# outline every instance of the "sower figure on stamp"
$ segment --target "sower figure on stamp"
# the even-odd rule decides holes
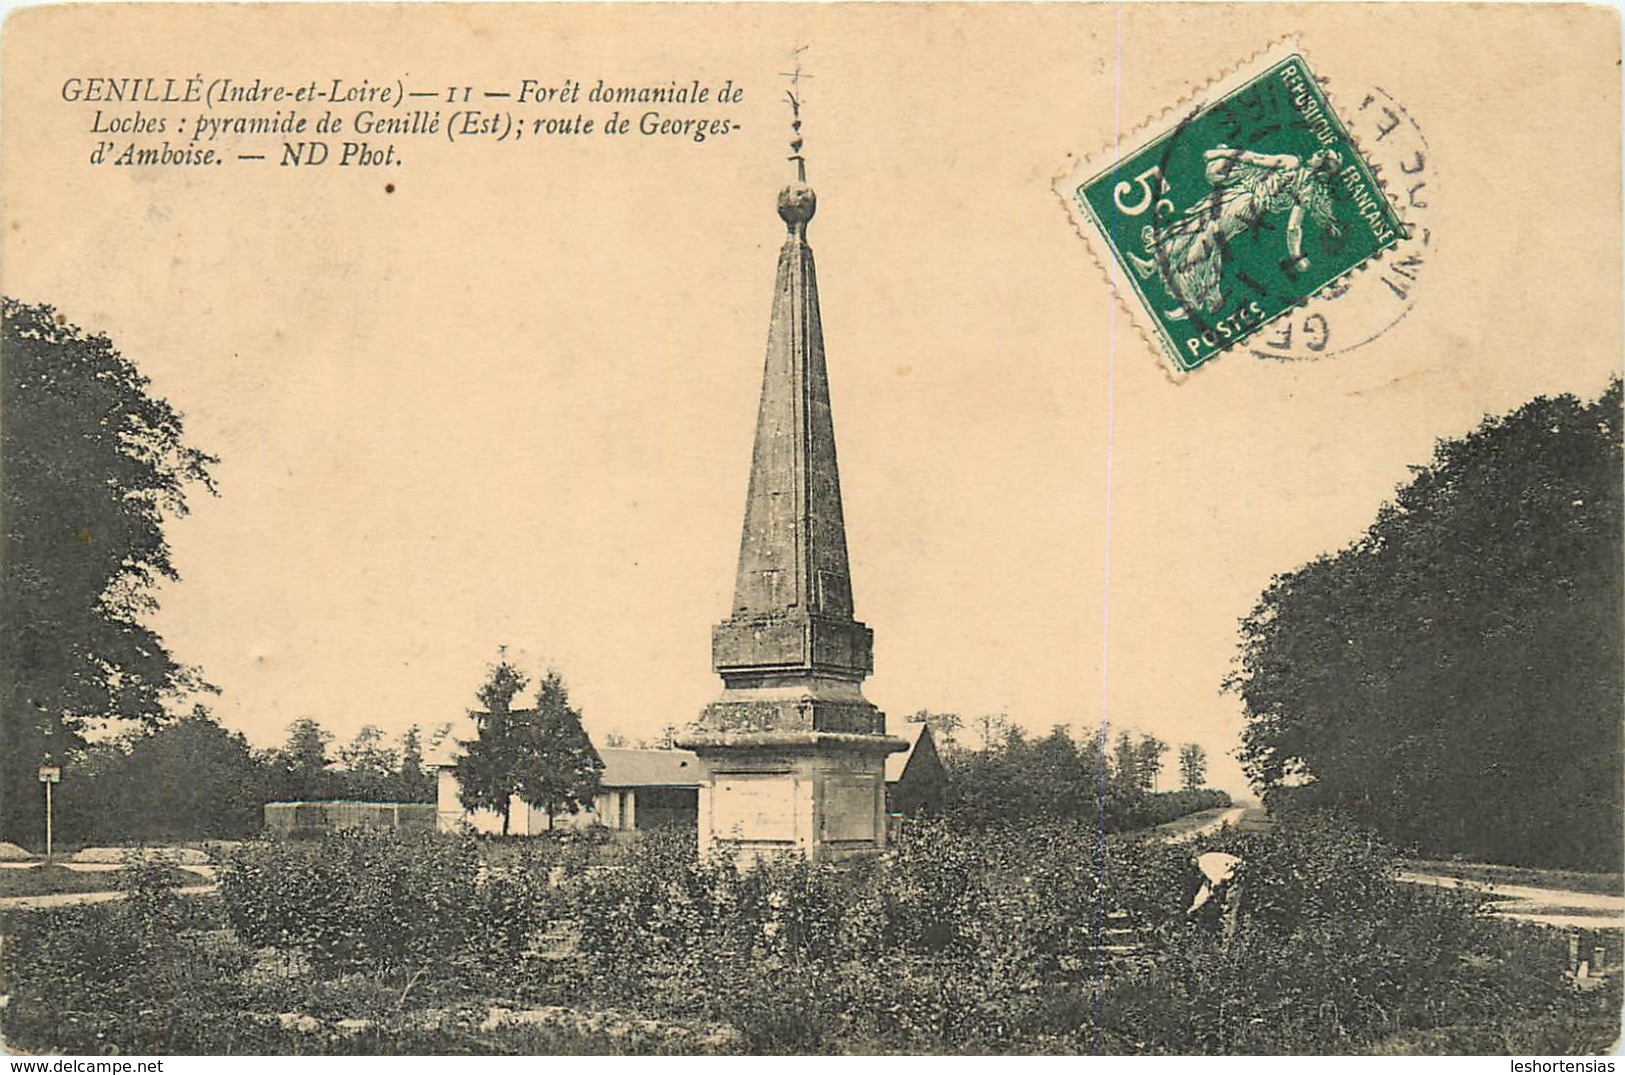
[[[1221,852],[1207,852],[1195,857],[1193,863],[1203,880],[1187,913],[1187,917],[1196,921],[1217,917],[1222,923],[1223,935],[1226,944],[1235,935],[1238,923],[1244,861],[1239,856]],[[1207,913],[1198,917],[1205,907],[1212,907]]]
[[[1342,164],[1342,156],[1330,148],[1317,151],[1305,163],[1292,154],[1263,154],[1222,145],[1204,153],[1205,177],[1214,189],[1167,225],[1145,225],[1140,232],[1147,257],[1125,252],[1141,280],[1157,276],[1180,306],[1165,312],[1170,319],[1183,320],[1195,313],[1217,315],[1225,306],[1222,284],[1226,249],[1240,236],[1258,227],[1269,214],[1287,212],[1287,255],[1281,268],[1294,274],[1308,269],[1309,259],[1302,254],[1303,223],[1306,213],[1330,237],[1341,233],[1334,215],[1332,182]]]

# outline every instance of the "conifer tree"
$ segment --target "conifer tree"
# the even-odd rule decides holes
[[[518,791],[515,763],[518,750],[511,707],[513,699],[528,685],[528,677],[507,659],[504,647],[496,664],[490,666],[486,682],[478,690],[476,696],[483,708],[469,713],[476,723],[477,735],[473,740],[462,742],[463,751],[455,770],[461,803],[470,810],[486,809],[497,812],[502,818],[502,833],[509,834],[511,797]]]
[[[548,671],[540,684],[536,708],[523,723],[519,737],[522,745],[517,768],[518,793],[524,801],[547,811],[550,829],[554,817],[563,811],[573,814],[591,806],[598,792],[603,763],[582,726],[581,713],[570,705],[566,687],[557,672]]]

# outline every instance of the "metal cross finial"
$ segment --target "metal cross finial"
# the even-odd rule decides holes
[[[802,79],[814,77],[801,69],[801,54],[810,46],[801,44],[793,49],[794,70],[790,72],[780,72],[781,75],[790,79],[791,86],[786,95],[792,109],[792,139],[790,143],[792,152],[788,159],[796,163],[798,182],[806,183],[805,159],[802,153],[803,141],[801,134],[799,84]]]

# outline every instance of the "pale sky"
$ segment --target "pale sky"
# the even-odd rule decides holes
[[[645,736],[692,719],[721,689],[709,666],[709,628],[729,611],[777,247],[784,237],[773,199],[788,176],[782,91],[790,44],[810,41],[805,137],[820,208],[813,224],[857,613],[876,633],[870,697],[897,722],[914,710],[1001,711],[1030,729],[1109,722],[1208,747],[1215,781],[1237,791],[1238,701],[1218,692],[1235,650],[1237,626],[1271,576],[1354,539],[1434,443],[1541,393],[1598,394],[1620,362],[1616,23],[1599,9],[1474,9],[1474,49],[1459,47],[1463,8],[1204,7],[742,8],[322,9],[36,9],[7,24],[3,103],[4,291],[110,336],[185,416],[190,441],[220,456],[219,493],[169,529],[182,583],[166,588],[157,624],[173,650],[225,691],[211,703],[226,724],[269,746],[295,717],[313,716],[344,740],[368,722],[394,733],[459,717],[502,644],[533,673],[556,666],[593,731]],[[1311,64],[1346,110],[1374,86],[1402,101],[1434,153],[1434,243],[1408,316],[1373,343],[1335,358],[1279,364],[1232,352],[1177,385],[1165,374],[1049,187],[1056,176],[1280,34],[1301,30]],[[522,77],[656,83],[691,77],[745,87],[734,133],[706,141],[595,137],[495,143],[402,140],[400,168],[293,170],[262,164],[140,170],[88,165],[90,111],[60,99],[65,77],[194,73],[295,82],[335,78],[516,89]],[[1561,183],[1536,162],[1564,161]]]

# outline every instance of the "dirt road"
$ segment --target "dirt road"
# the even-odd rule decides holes
[[[44,895],[0,898],[0,911],[18,909],[29,910],[84,905],[107,902],[124,898],[126,893],[119,891],[62,893]],[[173,890],[176,894],[189,896],[212,894],[217,890],[217,884],[209,884],[181,887]]]
[[[1237,806],[1228,809],[1195,827],[1173,833],[1166,837],[1164,842],[1170,844],[1179,844],[1191,841],[1198,837],[1218,830],[1229,824],[1237,824],[1248,810],[1243,806]]]
[[[1563,928],[1603,929],[1625,929],[1625,897],[1560,889],[1466,880],[1434,874],[1401,871],[1397,876],[1400,881],[1446,888],[1462,888],[1482,890],[1492,898],[1496,912],[1506,917]]]

